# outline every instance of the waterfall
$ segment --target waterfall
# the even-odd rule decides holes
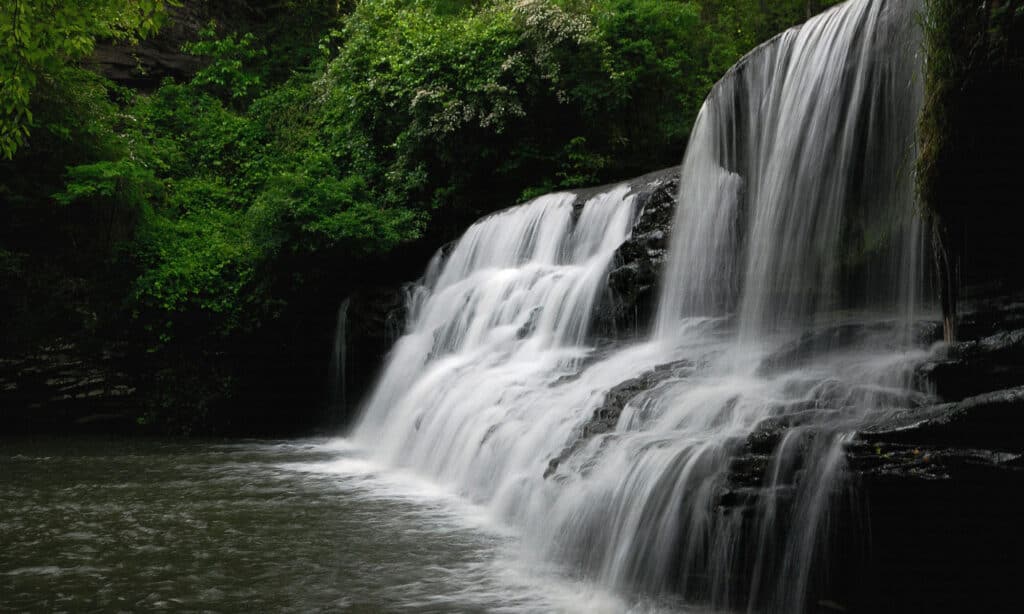
[[[712,90],[696,122],[681,171],[681,190],[655,334],[643,343],[607,350],[589,344],[588,327],[616,250],[629,236],[636,202],[627,185],[615,187],[575,208],[573,194],[552,194],[484,219],[471,227],[452,249],[439,251],[410,301],[407,333],[396,344],[352,437],[387,463],[411,469],[462,494],[521,532],[527,551],[634,596],[671,596],[729,611],[801,612],[817,601],[841,603],[846,584],[827,577],[828,554],[848,492],[842,447],[858,424],[878,412],[923,402],[925,394],[911,389],[910,373],[925,353],[915,339],[912,317],[922,290],[921,233],[914,215],[909,169],[913,160],[913,131],[921,96],[917,80],[915,3],[901,0],[851,0],[764,44],[740,61]]]
[[[920,233],[913,208],[912,170],[916,120],[922,97],[915,57],[919,44],[915,1],[849,2],[771,40],[741,60],[712,91],[698,116],[682,168],[681,193],[658,326],[659,335],[671,335],[681,317],[735,312],[746,338],[755,339],[787,325],[807,325],[812,318],[831,313],[860,299],[860,306],[911,308],[920,283],[913,277],[919,269]]]
[[[570,418],[551,412],[537,412],[537,404],[558,379],[575,373],[588,353],[583,345],[591,315],[616,248],[628,237],[634,216],[633,199],[624,186],[586,201],[575,220],[572,194],[553,194],[489,217],[470,228],[445,259],[435,258],[419,291],[410,294],[408,333],[396,343],[379,384],[368,402],[355,437],[370,442],[391,461],[420,467],[443,479],[455,479],[485,490],[500,484],[495,475],[532,472],[516,433],[548,437],[534,429],[545,421],[556,421],[571,430]]]
[[[341,413],[346,411],[348,402],[347,395],[347,364],[346,366],[348,313],[350,298],[346,297],[340,304],[337,312],[335,330],[331,350],[328,373],[328,408],[333,413]]]

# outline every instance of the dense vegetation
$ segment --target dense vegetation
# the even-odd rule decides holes
[[[147,0],[62,1],[14,0],[0,7],[0,241],[0,334],[5,352],[23,351],[59,335],[93,348],[117,347],[129,356],[145,394],[139,420],[173,430],[232,428],[253,412],[252,401],[309,403],[317,394],[292,386],[282,395],[283,378],[315,383],[321,332],[339,298],[360,284],[413,276],[423,265],[423,257],[480,215],[550,190],[618,179],[678,163],[701,102],[713,83],[749,48],[831,2],[740,0],[308,0],[214,3]],[[186,79],[165,80],[153,91],[141,92],[113,83],[88,67],[96,42],[137,43],[192,8],[195,14],[218,15],[183,48],[202,59],[202,68]]]

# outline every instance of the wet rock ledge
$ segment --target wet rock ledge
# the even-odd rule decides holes
[[[935,345],[929,358],[914,373],[915,391],[892,391],[884,404],[892,408],[859,425],[845,449],[850,487],[830,519],[831,534],[828,561],[832,590],[811,602],[828,604],[815,611],[880,612],[1020,612],[1013,588],[1024,572],[1024,325],[1024,302],[1007,297],[980,306],[963,318],[964,340],[951,346]],[[815,445],[817,426],[845,418],[841,407],[857,403],[860,394],[879,395],[878,391],[839,386],[810,401],[788,404],[762,423],[744,440],[735,442],[732,463],[718,486],[717,511],[724,518],[751,518],[767,496],[784,509],[795,492],[790,481],[767,487],[763,479],[782,438],[800,428],[803,445]],[[668,364],[613,387],[575,440],[548,464],[544,477],[557,482],[567,477],[569,459],[595,437],[613,431],[625,406],[670,378],[685,377],[689,364]],[[822,347],[841,347],[869,334],[880,334],[882,324],[839,327],[809,334],[779,351],[762,366],[765,371],[796,365]],[[921,322],[914,331],[921,343],[937,342],[942,330],[938,322]],[[798,481],[803,470],[790,477]]]
[[[598,337],[619,340],[638,337],[648,333],[657,307],[656,288],[667,260],[669,239],[671,235],[680,183],[678,166],[647,174],[629,181],[631,193],[636,196],[637,217],[634,222],[631,237],[617,250],[607,278],[607,288],[596,308],[592,332]],[[602,186],[577,192],[576,206],[581,207],[588,199],[614,186]]]
[[[935,349],[932,359],[917,370],[917,385],[938,395],[941,403],[896,411],[860,429],[847,451],[849,466],[857,475],[871,547],[854,566],[853,574],[862,578],[861,588],[851,593],[850,611],[1020,612],[1015,587],[1024,573],[1024,311],[1019,301],[1007,297],[979,306],[965,317],[960,331],[969,337],[960,343]]]

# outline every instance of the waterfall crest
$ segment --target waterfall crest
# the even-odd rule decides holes
[[[658,322],[658,335],[671,335],[682,317],[735,312],[748,339],[791,325],[805,326],[817,316],[851,306],[912,309],[914,293],[919,292],[920,231],[914,214],[912,176],[916,122],[922,96],[916,55],[919,45],[915,1],[851,1],[777,37],[743,58],[713,90],[699,114],[682,168],[682,189]]]
[[[578,362],[588,354],[582,343],[615,249],[628,237],[634,216],[633,199],[624,185],[587,201],[574,221],[573,194],[553,194],[489,217],[472,226],[446,256],[439,254],[428,270],[423,287],[412,293],[408,333],[396,343],[381,379],[356,430],[356,438],[372,441],[392,461],[428,469],[439,477],[476,481],[484,490],[493,487],[497,475],[513,469],[517,442],[508,440],[508,449],[494,450],[497,441],[513,436],[514,420],[524,418],[553,382],[576,371]],[[491,454],[494,465],[481,464],[480,455]],[[517,416],[512,407],[520,408],[525,415]],[[552,414],[542,420],[564,418]]]
[[[593,348],[587,331],[617,247],[629,237],[637,203],[626,185],[608,190],[574,212],[572,194],[551,194],[479,221],[449,250],[439,251],[410,302],[407,334],[398,341],[352,438],[390,464],[411,469],[454,489],[521,531],[528,550],[634,595],[669,595],[727,610],[801,612],[811,599],[833,599],[833,584],[818,575],[845,491],[843,445],[856,425],[874,413],[921,402],[925,394],[912,389],[909,374],[925,353],[915,342],[910,318],[921,290],[921,247],[908,172],[913,158],[913,131],[918,106],[915,3],[891,0],[851,0],[768,42],[744,58],[713,90],[700,114],[681,171],[681,191],[655,333],[647,342],[610,351]]]

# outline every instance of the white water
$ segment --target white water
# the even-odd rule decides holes
[[[328,407],[334,412],[342,414],[347,410],[348,403],[347,376],[347,345],[348,313],[350,298],[346,297],[339,305],[331,350],[328,373]]]
[[[647,343],[603,353],[588,345],[588,328],[616,248],[627,238],[636,212],[628,187],[619,186],[589,201],[574,219],[572,194],[552,194],[477,222],[446,256],[439,252],[411,301],[407,334],[399,340],[351,438],[387,466],[413,472],[472,502],[519,534],[527,553],[631,595],[678,595],[725,610],[803,611],[811,599],[842,600],[819,575],[843,493],[843,440],[868,413],[920,402],[923,395],[910,390],[909,374],[924,352],[913,344],[911,321],[921,287],[920,232],[914,219],[909,177],[918,94],[913,2],[854,0],[786,33],[750,54],[717,85],[699,115],[683,166],[680,202],[655,336]],[[613,386],[659,368],[655,381],[630,399],[610,433],[591,426],[591,419]],[[761,451],[750,435],[769,417],[793,426]],[[543,477],[555,458],[560,461],[553,475]]]
[[[553,428],[562,431],[562,442],[575,425],[573,417],[540,409],[553,400],[549,386],[561,377],[577,372],[577,363],[589,353],[583,345],[589,316],[615,249],[627,237],[633,217],[632,202],[622,187],[588,202],[574,224],[571,194],[546,195],[529,204],[494,215],[473,226],[459,242],[442,267],[436,261],[426,276],[426,286],[412,301],[409,332],[398,341],[356,433],[356,440],[370,442],[393,462],[419,467],[445,481],[454,481],[480,492],[475,499],[492,495],[504,476],[530,472],[537,459],[531,444],[520,439],[522,435],[547,440]],[[528,434],[517,426],[528,425]]]
[[[714,89],[699,114],[682,168],[682,189],[659,320],[658,337],[671,336],[681,317],[738,313],[744,338],[755,341],[771,331],[833,313],[854,292],[865,305],[897,313],[914,307],[914,294],[920,292],[920,233],[914,211],[910,173],[915,155],[914,136],[921,94],[916,60],[920,38],[914,25],[917,3],[910,0],[851,1],[783,34],[744,58]],[[865,261],[855,275],[845,263],[860,254]]]

